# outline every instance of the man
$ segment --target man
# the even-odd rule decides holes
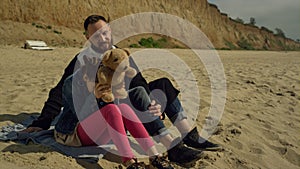
[[[180,102],[177,96],[179,92],[178,90],[174,88],[169,80],[165,78],[156,80],[147,84],[141,73],[138,73],[137,76],[132,79],[130,85],[126,87],[130,89],[142,86],[148,94],[154,89],[161,89],[166,95],[166,100],[163,100],[158,97],[153,96],[148,109],[148,113],[152,116],[156,116],[155,120],[143,124],[151,136],[158,136],[159,141],[168,149],[168,157],[170,161],[181,164],[185,164],[193,162],[201,158],[202,150],[215,150],[220,148],[219,146],[208,141],[200,142],[201,138],[200,138],[196,128],[192,128],[188,123]],[[61,112],[62,104],[62,87],[65,79],[73,73],[82,63],[81,58],[82,54],[77,54],[66,68],[61,79],[55,87],[50,90],[48,99],[47,100],[38,119],[36,120],[24,131],[29,132],[38,131],[48,129],[56,116]],[[98,15],[91,15],[84,22],[85,35],[91,44],[91,47],[99,53],[103,53],[112,47],[112,42],[110,29],[105,18]],[[176,139],[174,140],[159,117],[162,115],[161,110],[161,105],[155,103],[159,103],[166,102],[166,107],[164,111],[171,121],[177,128],[184,138],[183,142]],[[134,100],[135,96],[140,94],[138,93],[129,93],[130,99],[133,106],[139,110],[144,111],[145,107],[141,108],[138,101]],[[137,67],[131,58],[131,66],[137,69]],[[190,147],[183,146],[183,143],[188,146]]]

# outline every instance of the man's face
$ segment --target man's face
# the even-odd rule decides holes
[[[112,44],[111,43],[111,30],[108,24],[105,22],[101,20],[99,20],[99,21],[93,24],[89,24],[87,28],[86,37],[92,44],[94,49],[101,53],[103,53],[111,48]]]

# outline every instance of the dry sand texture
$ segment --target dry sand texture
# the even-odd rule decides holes
[[[226,103],[224,113],[215,134],[210,139],[215,142],[221,144],[225,150],[220,152],[205,152],[206,156],[197,162],[196,168],[300,168],[300,116],[299,112],[300,88],[299,77],[300,52],[245,51],[218,51],[224,67],[226,78],[227,92]],[[41,51],[25,50],[19,47],[11,46],[0,46],[0,126],[22,121],[32,113],[40,112],[49,91],[58,81],[68,63],[80,49],[76,48],[57,48],[52,51]],[[111,160],[102,159],[96,164],[91,164],[65,156],[48,148],[38,145],[23,145],[12,142],[0,142],[0,168],[5,169],[15,168],[22,169],[75,168],[114,168],[119,166],[117,159]],[[211,97],[209,77],[204,68],[196,59],[191,51],[180,49],[172,49],[171,51],[182,58],[191,68],[197,80],[201,97],[199,114],[196,122],[199,129],[203,126],[203,121],[209,110]],[[150,80],[163,76],[160,72],[152,73],[145,71],[145,77]]]

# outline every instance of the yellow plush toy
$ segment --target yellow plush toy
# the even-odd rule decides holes
[[[130,54],[128,50],[126,49],[111,49],[104,53],[104,55],[102,60],[102,64],[98,70],[97,75],[98,81],[95,87],[95,94],[96,98],[100,98],[104,101],[106,102],[110,102],[114,101],[115,97],[124,99],[128,95],[124,87],[124,80],[125,76],[132,78],[137,74],[136,70],[129,65],[129,60]]]

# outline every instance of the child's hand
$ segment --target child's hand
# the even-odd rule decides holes
[[[100,98],[102,96],[104,92],[111,92],[111,86],[107,85],[96,85],[96,87],[94,89],[94,96],[95,94],[96,98]]]

